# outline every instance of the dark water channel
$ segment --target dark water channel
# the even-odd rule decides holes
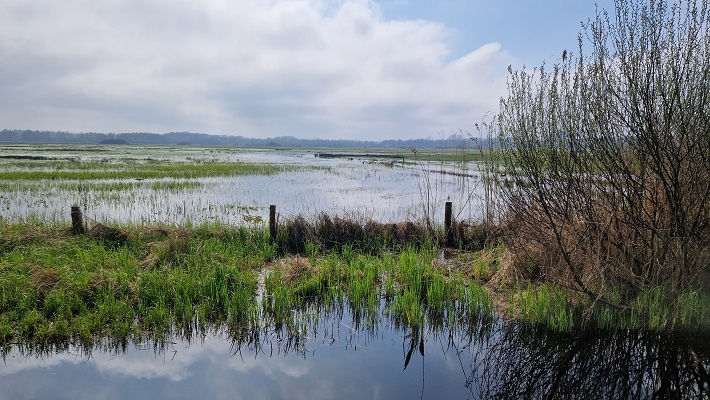
[[[460,321],[456,327],[442,325],[421,328],[403,327],[383,316],[369,323],[356,323],[346,311],[331,315],[312,316],[309,322],[297,329],[271,326],[251,331],[222,329],[204,334],[158,342],[106,343],[92,348],[32,349],[16,346],[4,356],[4,363],[0,368],[0,399],[306,399],[380,399],[597,398],[601,399],[686,398],[709,398],[710,346],[707,339],[689,334],[672,334],[623,331],[559,334],[518,322],[507,322],[491,317],[479,317],[474,321]]]

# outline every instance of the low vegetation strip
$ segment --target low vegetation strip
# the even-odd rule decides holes
[[[268,230],[217,226],[191,228],[134,226],[91,230],[85,235],[71,235],[68,227],[30,224],[0,224],[0,342],[5,346],[21,343],[45,345],[90,344],[108,338],[123,341],[148,337],[159,338],[224,327],[247,335],[269,324],[297,331],[306,309],[316,313],[348,306],[362,324],[376,325],[382,313],[403,326],[417,327],[460,324],[493,313],[494,308],[511,317],[518,317],[563,331],[581,327],[675,329],[709,329],[710,296],[704,291],[687,291],[681,301],[668,303],[662,287],[643,293],[627,311],[586,303],[586,298],[564,288],[528,280],[527,286],[503,284],[507,249],[500,241],[474,250],[440,248],[434,233],[414,241],[387,241],[373,233],[369,243],[385,243],[378,247],[357,245],[368,241],[362,237],[343,238],[335,245],[293,221],[283,226],[276,240],[271,240]]]
[[[319,152],[315,153],[315,156],[321,158],[342,158],[365,159],[385,159],[402,160],[402,162],[420,162],[424,161],[441,162],[458,162],[460,163],[480,161],[484,160],[484,156],[482,151],[478,149],[467,149],[463,148],[457,149],[419,149],[411,148],[409,149],[400,149],[396,152],[386,151],[387,150],[374,151],[370,149],[365,150],[353,151],[336,150]],[[459,145],[467,143],[464,141],[457,144]]]
[[[98,161],[54,161],[38,162],[33,160],[33,163],[26,162],[4,170],[0,172],[0,181],[35,180],[45,179],[50,180],[76,180],[113,179],[122,179],[181,178],[186,179],[206,177],[232,176],[256,174],[269,175],[304,167],[286,165],[240,162],[215,162],[179,163],[172,161],[165,161],[114,163],[105,163]]]

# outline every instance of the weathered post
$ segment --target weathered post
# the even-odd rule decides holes
[[[276,239],[277,232],[276,217],[276,205],[270,205],[269,222],[270,236],[272,240]]]
[[[452,202],[448,201],[445,205],[445,220],[446,242],[446,246],[453,246],[453,240],[452,217]]]
[[[71,212],[72,226],[71,233],[75,235],[80,234],[84,234],[86,231],[83,219],[81,208],[78,206],[71,206]]]

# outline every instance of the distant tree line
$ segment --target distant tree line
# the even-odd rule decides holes
[[[212,135],[200,133],[180,132],[173,132],[161,134],[142,132],[120,133],[76,133],[59,131],[5,130],[0,131],[0,142],[13,143],[44,144],[119,144],[142,145],[178,145],[211,146],[253,147],[264,148],[396,148],[441,149],[475,148],[481,145],[470,140],[470,136],[460,133],[453,134],[439,139],[423,139],[368,141],[337,139],[301,139],[290,136],[282,136],[270,138],[250,138],[242,136]]]

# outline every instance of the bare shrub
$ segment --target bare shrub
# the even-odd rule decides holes
[[[501,188],[511,229],[511,249],[522,263],[535,259],[540,262],[540,275],[547,279],[560,280],[596,298],[608,285],[621,285],[631,294],[660,284],[677,293],[690,285],[700,285],[708,269],[710,174],[710,9],[708,2],[686,1],[670,4],[664,0],[641,1],[617,0],[614,15],[602,11],[585,25],[579,40],[579,55],[562,52],[562,61],[551,68],[511,71],[508,97],[502,100],[498,123],[502,168],[512,184]]]

